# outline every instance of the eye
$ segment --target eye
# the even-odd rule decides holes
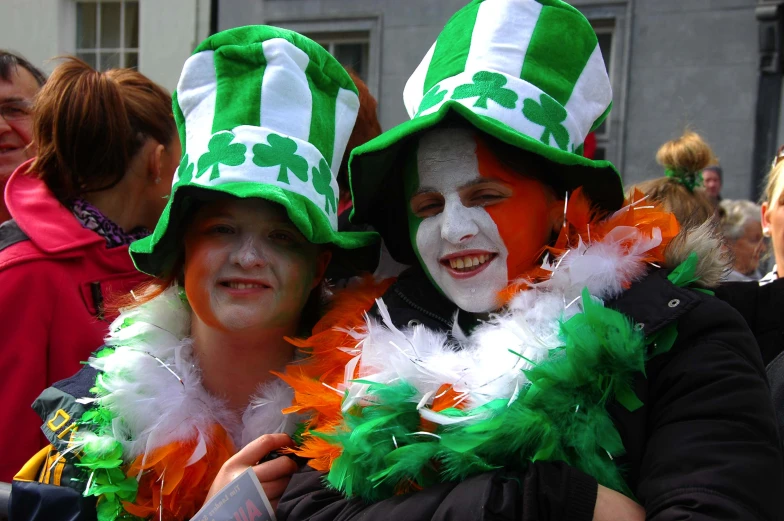
[[[470,200],[471,206],[484,206],[494,204],[507,198],[507,195],[493,189],[483,189],[471,194]]]
[[[291,243],[296,242],[297,238],[293,233],[287,230],[273,230],[268,236],[269,238],[279,242],[284,242]]]
[[[230,235],[235,233],[235,229],[231,226],[226,224],[214,224],[207,229],[210,234],[221,235]]]
[[[443,211],[444,201],[442,196],[434,194],[423,194],[425,195],[415,196],[411,202],[411,207],[412,211],[417,217],[424,218],[435,216]]]

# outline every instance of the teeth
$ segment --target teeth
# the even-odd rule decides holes
[[[452,269],[464,269],[475,268],[488,261],[491,257],[491,255],[485,254],[475,256],[469,256],[449,259],[449,262]]]
[[[233,289],[246,289],[262,287],[260,284],[238,283],[240,282],[230,282],[229,281],[228,286]]]

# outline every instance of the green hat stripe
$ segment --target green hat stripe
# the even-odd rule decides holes
[[[261,86],[266,66],[262,43],[255,43],[242,46],[230,46],[222,47],[216,50],[213,57],[217,80],[217,95],[215,105],[215,111],[212,128],[213,133],[225,130],[230,130],[240,125],[260,126],[261,108]],[[244,103],[236,103],[239,98]]]
[[[520,78],[538,86],[562,105],[567,105],[578,79],[584,70],[597,45],[597,38],[574,38],[569,45],[563,45],[564,35],[560,28],[574,26],[584,18],[580,15],[562,8],[545,6],[542,10],[531,39]],[[542,67],[543,62],[551,65],[548,67]]]
[[[317,64],[310,62],[306,70],[306,74],[311,91],[312,99],[313,115],[318,113],[319,117],[312,117],[310,125],[310,133],[308,141],[316,147],[331,167],[333,157],[335,141],[335,118],[338,92],[340,91],[340,86],[324,75]]]
[[[447,25],[446,30],[438,36],[433,54],[424,82],[423,94],[429,90],[442,79],[456,75],[464,71],[470,50],[473,31],[482,0],[476,0],[462,9],[451,18]]]

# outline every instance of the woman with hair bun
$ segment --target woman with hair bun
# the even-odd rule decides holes
[[[656,153],[656,162],[665,168],[665,176],[640,183],[634,187],[648,196],[650,200],[661,203],[666,210],[674,214],[681,226],[690,228],[700,226],[711,218],[715,211],[714,206],[702,190],[697,190],[701,184],[701,172],[706,167],[717,162],[709,145],[694,131],[686,131],[681,137],[664,143]]]
[[[5,400],[0,446],[7,450],[0,464],[0,481],[9,481],[27,459],[47,444],[39,429],[40,420],[29,406],[46,387],[76,372],[90,353],[102,344],[112,318],[104,312],[104,302],[110,295],[126,292],[148,278],[136,271],[127,250],[130,242],[148,235],[162,212],[180,156],[180,144],[172,114],[170,94],[135,70],[121,69],[99,72],[77,58],[68,58],[55,69],[35,100],[32,135],[38,151],[37,157],[21,165],[9,180],[4,197],[12,218],[0,227],[0,309],[2,336],[0,343],[0,392]]]

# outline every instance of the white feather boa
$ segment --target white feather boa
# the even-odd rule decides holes
[[[96,399],[81,399],[82,404],[97,401],[115,416],[110,437],[123,444],[123,457],[127,461],[176,441],[198,440],[197,445],[189,463],[197,461],[205,454],[211,428],[216,424],[223,426],[232,438],[236,447],[240,448],[262,434],[284,432],[292,435],[298,419],[295,415],[283,415],[281,410],[292,404],[293,390],[278,378],[258,387],[239,423],[229,411],[225,401],[207,392],[202,385],[201,374],[188,334],[190,330],[190,308],[180,299],[178,287],[172,287],[151,301],[131,310],[124,312],[112,323],[106,345],[115,351],[110,355],[90,358],[89,365],[103,372],[100,381],[109,394]],[[86,435],[81,442],[96,442],[95,436]]]
[[[357,348],[351,351],[355,356],[346,368],[344,381],[337,392],[348,392],[343,404],[343,412],[368,398],[368,386],[361,381],[385,383],[403,381],[415,386],[421,418],[443,425],[483,419],[483,412],[459,418],[438,413],[425,406],[436,398],[442,385],[449,382],[467,412],[493,400],[504,399],[513,402],[522,388],[528,383],[524,370],[551,356],[560,356],[553,350],[563,345],[559,336],[560,324],[581,311],[580,295],[585,288],[593,298],[603,302],[620,295],[625,285],[641,278],[649,269],[644,260],[646,253],[662,244],[661,232],[656,228],[651,237],[632,227],[616,227],[599,242],[588,244],[582,242],[554,261],[545,259],[543,267],[553,273],[549,279],[517,294],[503,311],[479,326],[468,337],[455,328],[452,341],[445,333],[430,331],[422,325],[401,329],[394,326],[384,302],[377,300],[381,321],[368,317],[366,330],[350,332],[358,342]],[[353,377],[358,366],[358,377]]]

